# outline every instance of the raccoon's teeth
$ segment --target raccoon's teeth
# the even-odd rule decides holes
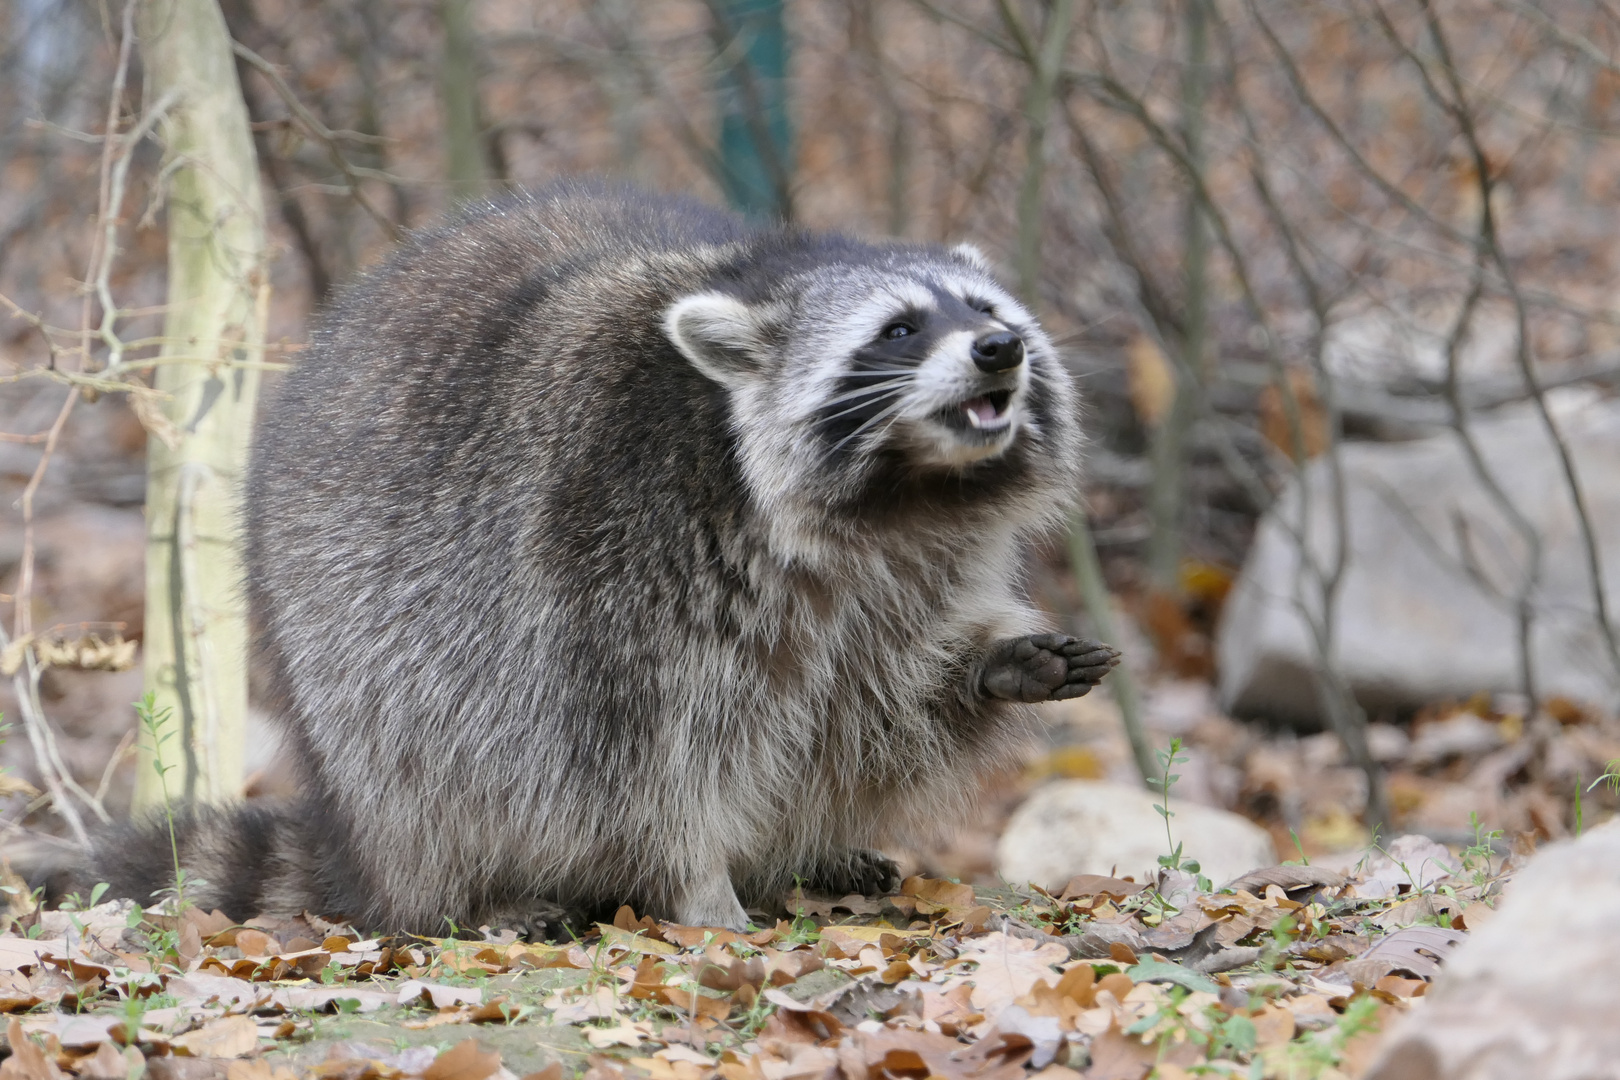
[[[979,429],[996,426],[1000,416],[995,405],[986,395],[965,401],[961,407],[970,426]]]

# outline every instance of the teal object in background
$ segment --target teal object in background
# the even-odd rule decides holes
[[[752,217],[792,219],[792,129],[788,111],[787,69],[791,50],[785,33],[782,0],[711,0],[717,40],[723,62],[719,88],[721,181],[733,206]]]

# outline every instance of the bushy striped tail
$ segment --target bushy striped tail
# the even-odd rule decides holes
[[[108,883],[107,897],[127,897],[148,906],[181,888],[187,901],[207,910],[221,910],[236,921],[260,915],[338,914],[327,910],[330,898],[320,884],[318,841],[306,823],[311,819],[300,803],[256,804],[225,807],[190,807],[178,810],[171,819],[161,812],[138,821],[113,826],[94,836],[80,891],[102,882]]]

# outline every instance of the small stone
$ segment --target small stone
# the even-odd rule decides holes
[[[1157,858],[1168,853],[1165,820],[1154,807],[1160,798],[1143,789],[1104,781],[1067,780],[1050,783],[1036,791],[1013,815],[998,847],[998,873],[1014,885],[1032,883],[1056,892],[1078,874],[1131,875],[1142,881],[1158,870]],[[1198,860],[1202,874],[1217,883],[1277,862],[1271,838],[1263,829],[1236,814],[1171,798],[1170,832],[1182,848],[1183,858]]]
[[[1410,764],[1419,767],[1441,763],[1454,758],[1478,758],[1506,744],[1499,725],[1471,713],[1460,713],[1445,719],[1431,722],[1422,726],[1413,742],[1409,759]]]

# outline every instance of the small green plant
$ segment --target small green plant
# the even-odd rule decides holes
[[[1157,858],[1159,865],[1170,870],[1179,870],[1198,875],[1202,867],[1196,860],[1183,858],[1182,845],[1174,841],[1169,820],[1175,815],[1168,805],[1169,795],[1172,785],[1180,779],[1180,775],[1169,772],[1171,768],[1189,761],[1189,757],[1181,754],[1184,745],[1179,737],[1173,737],[1167,750],[1156,751],[1161,768],[1159,784],[1162,803],[1154,804],[1154,808],[1165,820],[1168,854]]]
[[[741,1019],[741,1025],[738,1032],[740,1039],[745,1041],[754,1037],[762,1030],[770,1018],[776,1011],[776,1007],[761,994],[756,994]]]
[[[153,767],[158,777],[173,859],[175,913],[180,913],[186,906],[185,894],[186,878],[180,863],[173,805],[167,783],[167,774],[174,766],[164,762],[164,747],[173,737],[173,732],[164,730],[172,718],[172,708],[166,706],[160,710],[156,709],[155,694],[149,691],[134,705],[140,727],[150,741],[153,751]]]
[[[0,892],[10,896],[27,896],[30,901],[31,908],[37,912],[43,902],[44,886],[37,887],[30,891],[22,887],[6,885],[0,887]],[[31,937],[38,936],[37,922],[34,927],[30,927],[26,934]],[[6,926],[13,925],[15,920],[5,923]]]
[[[1295,829],[1290,826],[1289,831],[1290,837],[1299,855],[1299,865],[1310,866],[1309,859],[1303,848],[1302,843]]]
[[[1589,793],[1601,784],[1607,784],[1612,794],[1620,794],[1620,758],[1608,759],[1605,765],[1604,772],[1585,789]],[[5,729],[0,726],[0,733]],[[4,741],[0,741],[1,746]]]
[[[70,893],[64,898],[59,906],[61,911],[70,912],[82,911],[96,906],[102,897],[110,887],[108,883],[102,882],[93,886],[89,899],[85,900],[76,892]]]
[[[1266,1054],[1267,1063],[1273,1067],[1266,1075],[1308,1078],[1318,1077],[1339,1066],[1343,1060],[1346,1047],[1351,1039],[1365,1032],[1378,1030],[1377,1014],[1379,1002],[1368,994],[1351,1000],[1334,1026],[1318,1032],[1308,1032]]]
[[[1300,926],[1292,915],[1283,915],[1273,925],[1261,946],[1262,952],[1256,963],[1263,970],[1279,970],[1292,967],[1288,952],[1289,948],[1300,935]]]
[[[783,940],[799,944],[814,944],[820,940],[820,927],[807,915],[801,902],[794,910],[791,925]],[[795,877],[796,894],[802,898],[802,880]]]
[[[1581,777],[1577,774],[1574,789],[1574,830],[1577,837],[1582,836],[1584,829],[1584,818],[1582,802],[1582,795],[1583,791]]]
[[[1495,853],[1494,843],[1504,836],[1502,829],[1486,830],[1475,811],[1470,813],[1470,825],[1474,834],[1474,843],[1461,851],[1460,856],[1463,870],[1472,875],[1473,884],[1477,887],[1483,887],[1494,874],[1493,857]]]
[[[502,1014],[504,1023],[509,1026],[523,1020],[540,1011],[538,1006],[525,1003],[512,1003],[503,998],[495,1002],[496,1006]]]
[[[1210,1033],[1209,1057],[1242,1057],[1251,1054],[1255,1048],[1257,1040],[1257,1031],[1252,1020],[1240,1013],[1236,1013],[1221,1019],[1222,1014],[1211,1008],[1212,1026]]]
[[[127,1043],[134,1044],[138,1039],[148,1007],[147,1001],[139,991],[149,984],[143,981],[143,973],[119,972],[129,977],[114,984],[118,992],[122,995],[123,1021]],[[148,975],[144,978],[152,978]]]
[[[1127,1035],[1145,1035],[1152,1031],[1161,1053],[1184,1042],[1200,1047],[1208,1061],[1206,1065],[1193,1067],[1193,1073],[1206,1074],[1218,1071],[1231,1076],[1229,1064],[1215,1060],[1221,1058],[1247,1058],[1255,1052],[1257,1033],[1254,1023],[1241,1012],[1230,1013],[1216,1001],[1211,1000],[1200,1009],[1190,1010],[1186,1007],[1191,991],[1178,985],[1168,989],[1166,1000],[1156,1011],[1142,1017],[1125,1030]]]

